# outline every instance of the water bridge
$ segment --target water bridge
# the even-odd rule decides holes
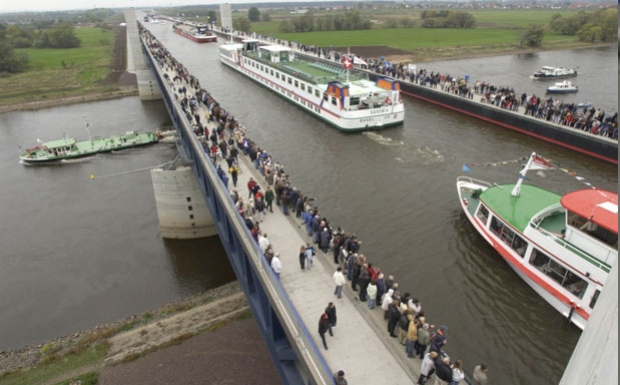
[[[402,384],[415,383],[419,372],[419,360],[409,360],[403,353],[401,345],[387,337],[381,311],[371,317],[359,311],[364,304],[334,298],[331,275],[334,269],[316,262],[312,272],[300,270],[296,262],[299,246],[307,241],[291,219],[282,215],[269,215],[261,229],[268,232],[272,243],[276,243],[284,259],[288,260],[280,281],[273,273],[232,202],[228,190],[220,180],[212,163],[205,153],[164,75],[165,69],[161,68],[140,37],[133,9],[126,9],[129,67],[137,76],[140,98],[145,99],[163,99],[180,141],[180,150],[191,165],[191,172],[197,183],[201,200],[208,209],[211,224],[217,231],[280,376],[284,384],[334,384],[333,373],[343,369],[350,383]],[[594,315],[590,323],[596,323],[598,327],[587,328],[580,342],[586,348],[576,350],[562,381],[562,385],[571,385],[596,375],[599,370],[580,370],[585,367],[601,369],[594,362],[616,363],[617,352],[617,271],[615,266],[609,288],[601,299],[616,309],[615,317],[605,317],[605,312]],[[317,329],[318,318],[329,301],[337,303],[339,323],[332,340],[328,335],[329,350],[317,347],[318,336]],[[609,330],[613,330],[616,343],[599,349],[592,347],[606,336]],[[253,166],[241,164],[243,172],[238,180],[243,187],[252,174]]]

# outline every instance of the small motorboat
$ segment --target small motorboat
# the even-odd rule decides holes
[[[578,86],[577,86],[573,84],[569,81],[565,80],[566,81],[558,82],[556,83],[552,86],[547,87],[547,93],[574,93],[578,92]]]
[[[577,72],[574,68],[559,67],[543,66],[540,71],[535,72],[530,78],[537,80],[546,79],[553,79],[569,77],[577,76]]]

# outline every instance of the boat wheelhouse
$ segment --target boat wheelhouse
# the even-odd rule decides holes
[[[488,243],[495,248],[512,269],[543,298],[572,323],[583,330],[602,290],[613,265],[617,261],[618,225],[618,193],[596,189],[577,190],[562,196],[553,192],[531,185],[522,183],[537,155],[532,154],[517,183],[498,185],[462,176],[457,179],[457,189],[463,210],[470,222]]]
[[[572,68],[563,67],[559,67],[543,66],[540,71],[535,72],[530,78],[538,80],[543,79],[554,79],[570,77],[574,77],[578,74],[576,70]]]
[[[393,79],[380,77],[375,81],[370,81],[367,72],[351,70],[348,62],[346,69],[335,64],[302,58],[296,55],[293,49],[279,45],[267,45],[253,39],[247,39],[239,43],[230,42],[219,47],[220,58],[222,62],[291,101],[301,108],[326,121],[343,131],[354,131],[378,129],[403,123],[405,113],[400,93],[400,84]]]

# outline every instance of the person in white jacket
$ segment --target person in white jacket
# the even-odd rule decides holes
[[[271,267],[279,281],[282,268],[282,266],[280,258],[280,252],[276,253],[272,259],[271,263]]]
[[[347,282],[342,272],[342,268],[338,267],[336,271],[333,275],[333,279],[336,286],[334,293],[340,300],[341,297],[342,289],[343,285]]]
[[[393,295],[394,291],[393,289],[389,289],[385,295],[384,295],[381,306],[384,311],[384,319],[387,319],[388,309],[389,305],[393,302]]]

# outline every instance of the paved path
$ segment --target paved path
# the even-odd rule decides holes
[[[349,285],[343,289],[343,297],[339,301],[333,293],[335,287],[332,278],[336,266],[331,255],[326,255],[317,249],[314,266],[311,270],[302,270],[299,265],[298,256],[301,245],[312,241],[307,235],[300,219],[293,214],[286,217],[274,201],[274,212],[266,215],[264,221],[260,226],[263,233],[267,233],[274,250],[280,253],[283,266],[281,281],[290,299],[329,366],[332,373],[343,369],[350,384],[404,384],[416,382],[421,364],[418,359],[407,359],[403,346],[388,336],[386,324],[383,320],[383,312],[379,307],[372,311],[363,303],[357,301]],[[248,157],[239,154],[241,172],[236,186],[239,193],[246,203],[248,196],[247,183],[252,176],[261,186],[262,191],[266,191],[267,186],[266,181],[254,167]],[[328,350],[324,349],[318,333],[318,319],[331,300],[336,304],[338,321],[332,338],[326,334]],[[207,122],[208,130],[212,133],[216,126],[213,122]],[[201,117],[205,117],[205,108],[202,104],[198,112]],[[228,169],[225,161],[218,159],[223,168]],[[232,191],[233,185],[230,179],[228,187]],[[176,75],[168,71],[171,80]],[[184,83],[191,93],[190,87]],[[251,139],[251,131],[248,135]]]

